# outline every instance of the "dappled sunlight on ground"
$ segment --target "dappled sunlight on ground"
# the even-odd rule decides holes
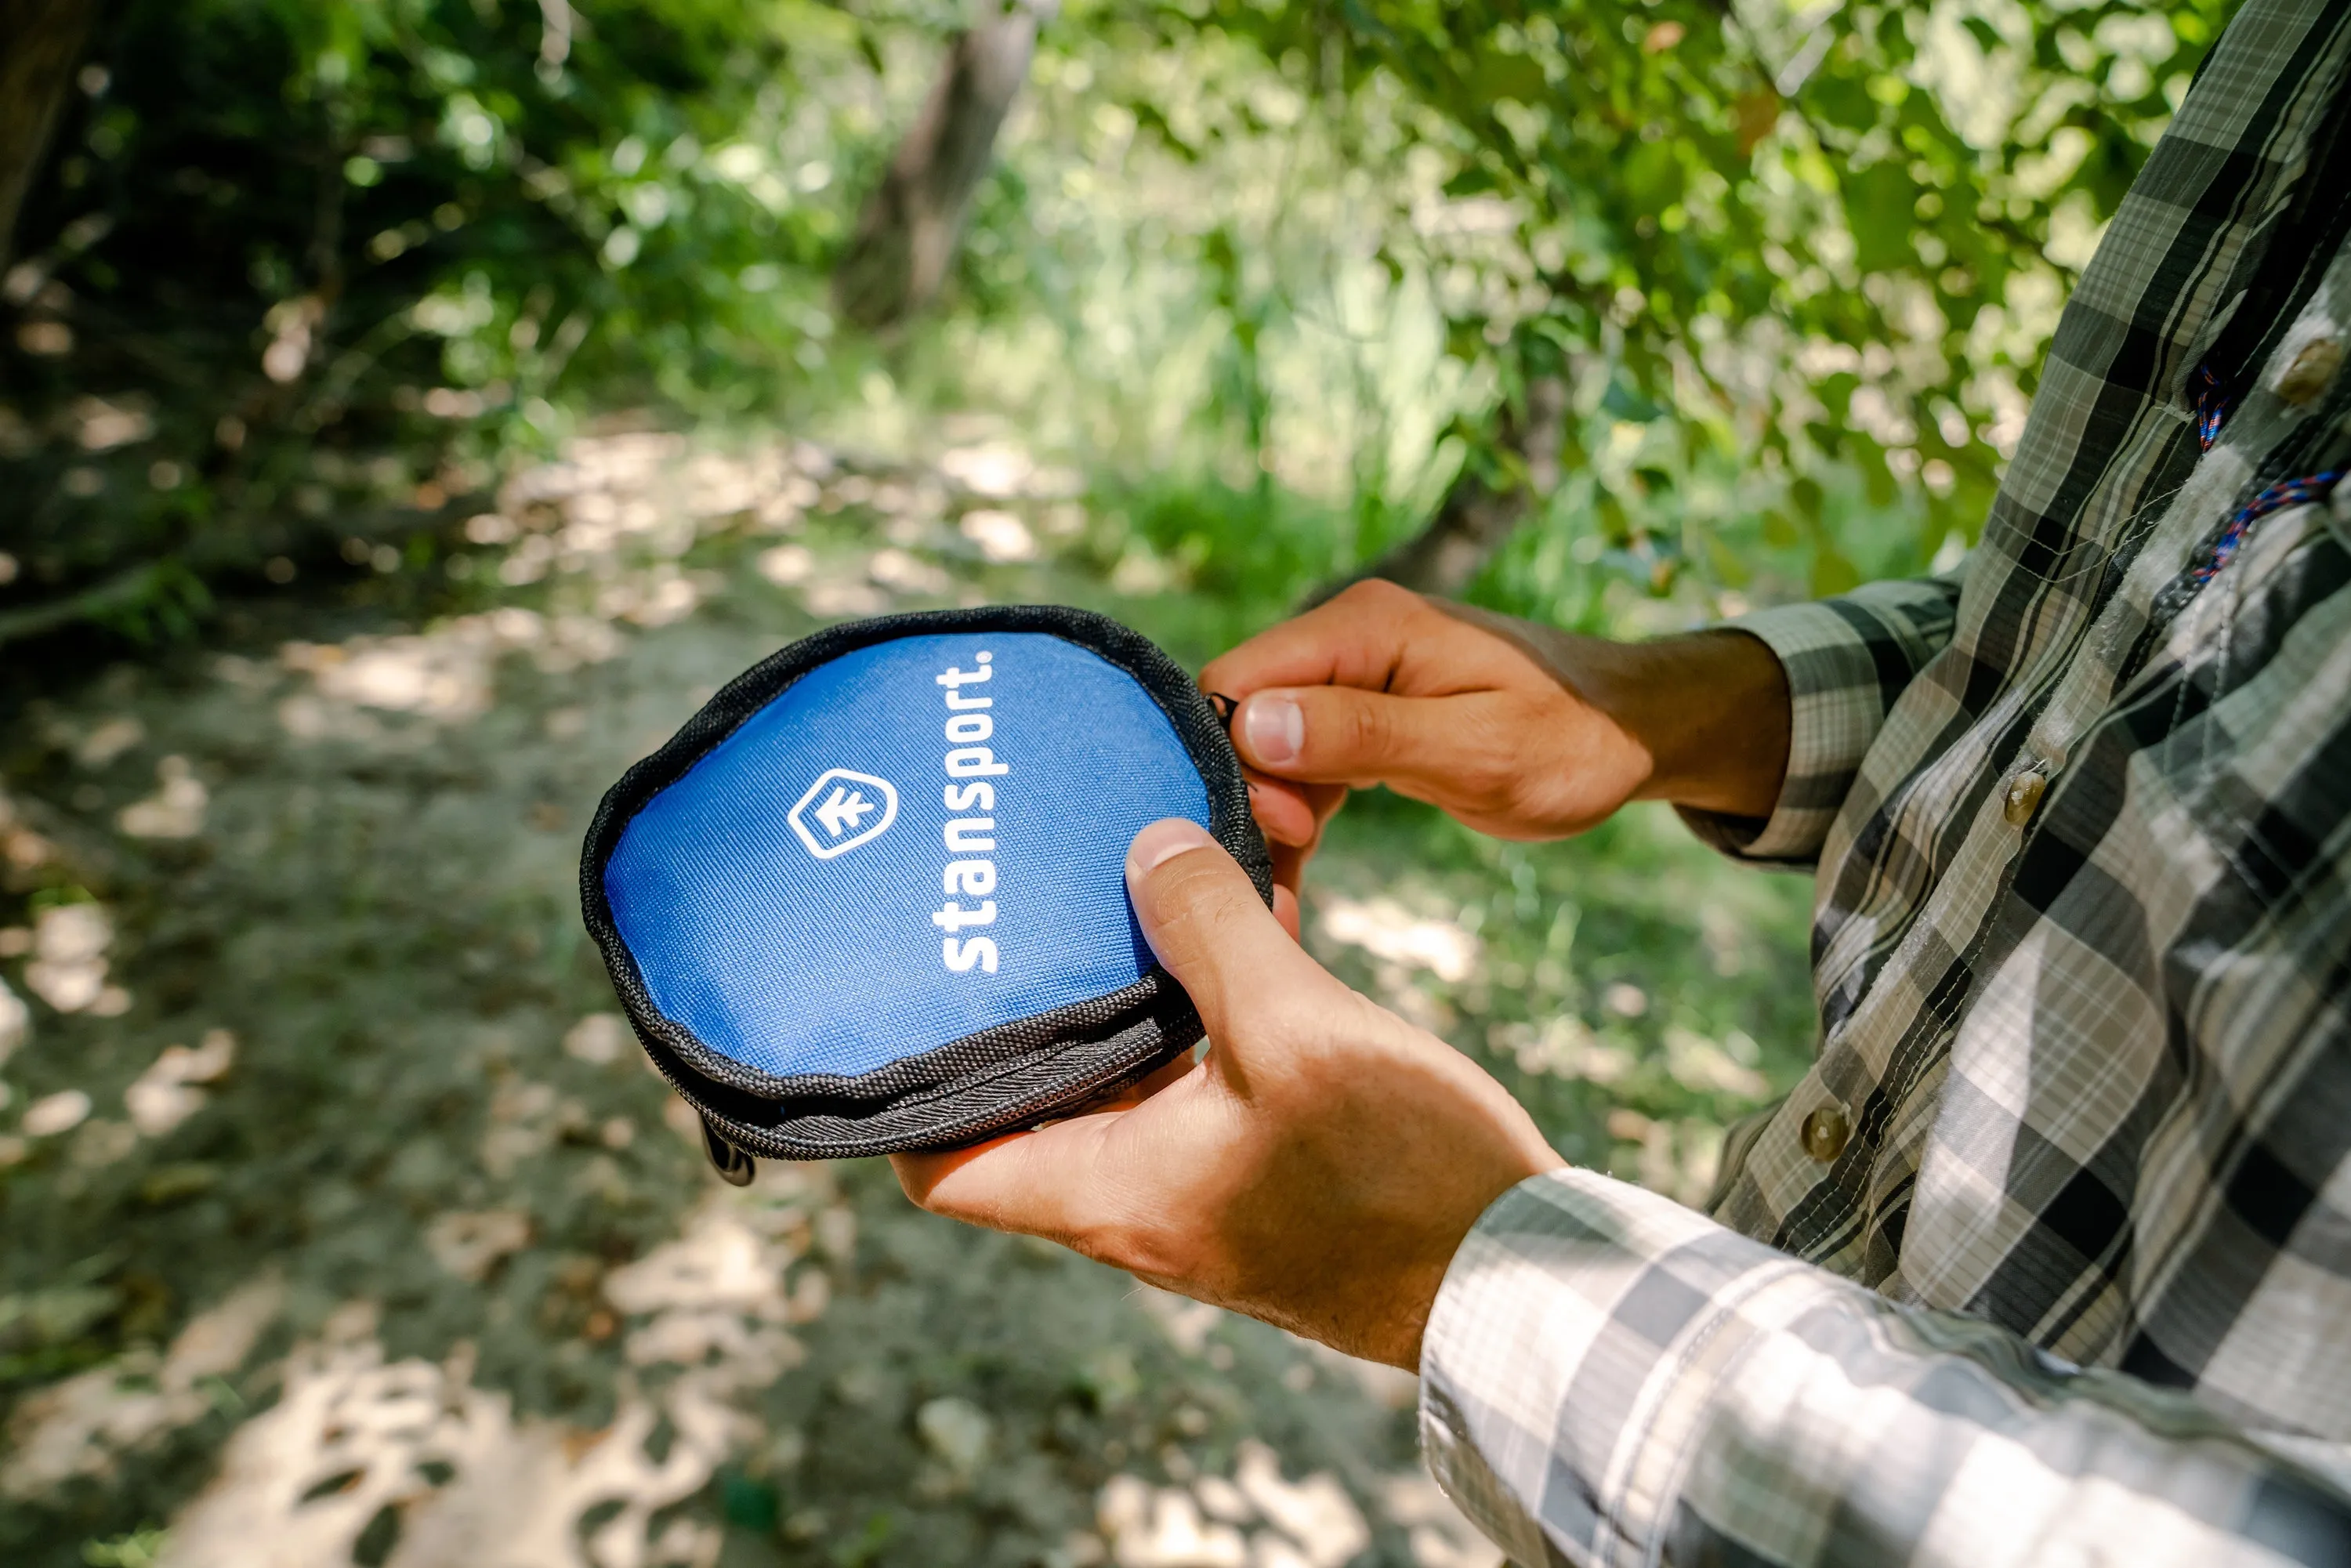
[[[792,440],[718,445],[632,433],[585,438],[510,479],[465,528],[465,603],[423,625],[283,608],[227,648],[108,672],[33,711],[0,791],[0,1199],[16,1260],[0,1291],[0,1542],[28,1542],[23,1561],[156,1561],[172,1568],[640,1568],[778,1563],[1163,1568],[1491,1568],[1497,1558],[1413,1467],[1414,1379],[1148,1288],[1040,1243],[983,1235],[912,1211],[880,1163],[776,1167],[738,1193],[706,1171],[695,1117],[644,1065],[577,920],[577,847],[599,793],[743,667],[831,617],[938,604],[1072,598],[1184,636],[1177,597],[1119,600],[1121,580],[1173,581],[1167,562],[1099,549],[1072,478],[999,437],[967,434],[925,462],[862,457]],[[1578,908],[1519,864],[1420,874],[1395,858],[1423,853],[1358,808],[1342,821],[1308,907],[1309,946],[1353,983],[1493,1063],[1590,1157],[1686,1198],[1710,1178],[1723,1114],[1763,1095],[1781,1066],[1677,975],[1631,969],[1601,945],[1619,894],[1593,891]],[[1687,855],[1622,894],[1686,916],[1693,972],[1771,988],[1756,931],[1778,905],[1692,893]]]
[[[1316,901],[1318,933],[1330,942],[1353,946],[1402,969],[1426,968],[1443,982],[1458,983],[1468,978],[1479,963],[1480,947],[1476,935],[1450,919],[1416,915],[1393,897],[1379,897],[1364,902],[1332,894]]]
[[[465,1562],[496,1563],[519,1568],[630,1568],[715,1563],[719,1538],[714,1530],[680,1518],[654,1533],[651,1516],[701,1490],[746,1423],[704,1379],[678,1379],[657,1402],[626,1391],[609,1426],[594,1432],[514,1416],[508,1396],[475,1386],[463,1344],[442,1364],[414,1358],[389,1364],[375,1339],[358,1335],[345,1343],[298,1346],[286,1362],[279,1402],[230,1438],[216,1479],[176,1520],[161,1562],[175,1568],[302,1568],[350,1561],[362,1535],[383,1510],[401,1511],[401,1542],[388,1561],[403,1568]],[[648,1452],[648,1439],[665,1423],[671,1437],[661,1458]],[[590,1530],[582,1516],[619,1505]]]
[[[266,1281],[243,1287],[185,1324],[162,1356],[137,1347],[102,1365],[51,1385],[16,1405],[8,1427],[9,1461],[0,1471],[0,1494],[18,1500],[36,1499],[77,1478],[109,1479],[120,1458],[196,1420],[214,1408],[214,1382],[239,1369],[282,1305],[283,1290],[275,1281]],[[51,1298],[50,1311],[73,1310]]]
[[[299,1568],[350,1562],[364,1531],[387,1510],[400,1516],[399,1547],[387,1561],[402,1568],[479,1561],[511,1568],[634,1568],[715,1563],[721,1535],[706,1522],[653,1517],[703,1490],[724,1459],[758,1443],[762,1431],[733,1401],[801,1364],[806,1354],[787,1325],[814,1320],[830,1298],[823,1271],[811,1262],[786,1282],[820,1228],[854,1225],[820,1167],[770,1169],[753,1189],[716,1191],[684,1218],[682,1234],[601,1280],[605,1309],[590,1319],[590,1333],[609,1339],[620,1324],[628,1364],[609,1423],[595,1428],[515,1415],[508,1396],[475,1385],[472,1347],[460,1341],[442,1361],[386,1361],[372,1302],[340,1308],[321,1340],[296,1345],[285,1362],[279,1403],[231,1437],[216,1479],[180,1514],[162,1561],[169,1568]],[[440,1215],[426,1231],[426,1246],[441,1268],[473,1283],[530,1240],[528,1214],[511,1209]]]
[[[1172,1485],[1154,1485],[1141,1477],[1122,1474],[1104,1485],[1098,1500],[1097,1527],[1110,1562],[1121,1568],[1336,1568],[1357,1560],[1373,1543],[1365,1512],[1334,1474],[1323,1470],[1287,1481],[1280,1458],[1268,1445],[1252,1440],[1238,1445],[1231,1473],[1201,1473]],[[1416,1568],[1499,1568],[1503,1556],[1471,1526],[1424,1474],[1416,1469],[1391,1476],[1376,1490],[1375,1511],[1406,1533],[1406,1550]]]

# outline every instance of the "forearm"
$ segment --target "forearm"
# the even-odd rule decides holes
[[[1750,1240],[1665,1199],[1583,1171],[1524,1182],[1489,1210],[1458,1254],[1430,1320],[1423,1361],[1423,1438],[1433,1469],[1467,1511],[1520,1561],[1913,1564],[1923,1567],[2072,1561],[2178,1565],[2335,1563],[2351,1542],[2351,1497],[2280,1458],[2179,1394],[2053,1361],[1993,1325],[1897,1304]]]

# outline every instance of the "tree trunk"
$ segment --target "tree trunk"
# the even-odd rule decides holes
[[[1361,580],[1384,580],[1424,593],[1458,597],[1516,529],[1554,489],[1561,476],[1560,459],[1568,409],[1568,385],[1558,374],[1530,375],[1525,385],[1524,407],[1506,401],[1498,416],[1495,444],[1504,461],[1499,465],[1472,462],[1456,478],[1428,525],[1418,534],[1395,547],[1362,570],[1316,590],[1304,603],[1310,609]]]
[[[944,68],[889,167],[887,174],[862,211],[858,228],[833,277],[836,298],[846,319],[870,330],[904,320],[933,297],[946,277],[974,193],[990,164],[994,141],[1027,77],[1039,27],[1055,10],[1057,0],[1011,0],[986,19],[952,38]]]
[[[8,264],[16,218],[40,164],[98,10],[97,0],[0,0],[0,268]]]

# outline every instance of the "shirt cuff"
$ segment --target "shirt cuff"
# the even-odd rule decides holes
[[[1947,582],[1929,580],[1871,584],[1842,599],[1771,608],[1722,623],[1761,640],[1777,655],[1787,681],[1792,709],[1789,758],[1781,792],[1768,819],[1741,818],[1682,809],[1680,814],[1702,841],[1735,858],[1805,865],[1814,862],[1866,754],[1898,695],[1948,639],[1953,591]]]
[[[1803,1265],[1674,1202],[1593,1172],[1568,1169],[1527,1180],[1491,1205],[1458,1251],[1432,1309],[1423,1346],[1420,1433],[1425,1460],[1445,1492],[1516,1563],[1654,1561],[1674,1520],[1675,1500],[1717,1390],[1755,1340],[1757,1294]]]

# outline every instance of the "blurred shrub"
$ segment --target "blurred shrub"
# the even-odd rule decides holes
[[[830,326],[813,275],[842,226],[833,167],[853,98],[813,99],[806,81],[869,82],[856,26],[837,11],[791,1],[751,7],[717,0],[624,0],[589,10],[467,0],[135,0],[103,31],[58,167],[27,207],[5,296],[19,315],[5,355],[0,453],[11,489],[32,501],[0,515],[0,545],[27,568],[19,596],[55,590],[124,556],[172,551],[195,567],[295,549],[306,517],[329,538],[350,507],[435,506],[487,477],[479,457],[555,432],[559,387],[592,385],[606,401],[655,399],[703,412],[764,403],[779,378],[820,363]]]

